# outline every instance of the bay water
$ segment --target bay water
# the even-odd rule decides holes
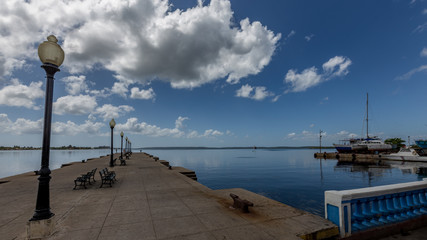
[[[398,162],[386,163],[380,166],[374,165],[339,164],[337,160],[317,159],[313,157],[316,150],[306,149],[215,149],[193,150],[155,150],[147,149],[143,151],[159,157],[160,159],[169,161],[172,166],[181,166],[195,171],[200,183],[212,189],[243,188],[294,207],[319,215],[324,217],[324,190],[343,190],[407,182],[421,180],[426,176],[427,164],[418,164]],[[41,150],[24,150],[20,151],[0,151],[0,178],[40,169],[41,155]],[[83,160],[109,154],[110,149],[96,149],[92,150],[51,150],[50,155],[50,169],[60,168],[62,164]]]
[[[32,171],[40,170],[41,164],[41,150],[8,150],[6,151],[0,151],[0,178],[11,176],[27,172]],[[51,150],[49,160],[49,166],[51,170],[55,169],[60,168],[62,164],[84,160],[91,158],[96,158],[110,153],[111,149],[91,149],[89,150]]]
[[[160,159],[169,161],[171,166],[181,166],[195,171],[199,182],[212,189],[243,188],[286,204],[324,217],[324,190],[343,190],[391,184],[422,180],[425,175],[427,164],[421,165],[397,162],[380,166],[374,165],[356,165],[352,164],[342,165],[336,160],[317,159],[313,157],[316,150],[306,149],[281,149],[277,150],[265,149],[252,150],[248,149],[230,149],[222,150],[144,150],[146,152],[159,157]]]

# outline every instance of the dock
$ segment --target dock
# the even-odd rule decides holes
[[[210,240],[237,239],[327,239],[338,235],[338,227],[322,217],[303,211],[243,189],[231,189],[213,190],[197,182],[194,171],[180,167],[170,166],[157,158],[144,153],[134,153],[125,166],[116,166],[109,169],[115,171],[118,181],[111,186],[100,187],[101,183],[98,171],[108,166],[110,158],[106,156],[71,163],[52,171],[50,185],[50,202],[51,210],[55,215],[52,219],[54,226],[53,234],[46,239],[190,239]],[[26,228],[28,221],[34,214],[38,181],[34,171],[0,179],[0,239],[27,239]],[[81,187],[73,191],[75,178],[95,168],[98,169],[95,176],[96,182],[85,189]],[[253,203],[253,207],[249,207],[249,213],[245,213],[238,208],[234,208],[231,193]]]
[[[347,153],[327,152],[324,152],[320,153],[315,153],[314,156],[316,158],[332,159],[336,159],[340,162],[358,163],[363,164],[380,164],[384,162],[384,161],[393,162],[403,162],[401,161],[408,162],[421,163],[426,161],[405,160],[401,160],[391,159],[387,157],[387,154],[375,154]]]

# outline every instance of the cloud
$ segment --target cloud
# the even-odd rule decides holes
[[[408,72],[402,75],[395,78],[397,80],[407,80],[411,78],[414,74],[421,72],[427,72],[427,65],[423,65],[419,67],[411,70]]]
[[[182,137],[185,133],[177,128],[161,128],[155,125],[151,125],[145,122],[138,122],[138,118],[130,118],[123,124],[117,124],[116,127],[117,129],[122,131],[131,132],[135,134],[139,134],[156,137]]]
[[[7,114],[0,114],[0,132],[5,133],[9,133],[17,135],[38,134],[42,134],[43,124],[43,118],[35,121],[22,118],[19,118],[14,122],[9,119]],[[63,122],[52,122],[52,134],[59,135],[63,135],[72,136],[83,133],[96,135],[100,134],[100,130],[104,125],[103,123],[88,121],[88,120],[84,123],[79,125],[71,121]]]
[[[347,131],[343,130],[335,134],[338,138],[354,138],[358,136],[358,135],[354,133],[350,133]]]
[[[425,23],[424,23],[416,27],[413,31],[413,33],[422,33],[423,31],[427,29],[427,22]]]
[[[93,122],[89,120],[86,120],[85,123],[79,125],[71,121],[67,121],[66,123],[62,122],[56,122],[52,124],[52,130],[53,134],[59,135],[63,135],[72,136],[83,133],[86,134],[96,135],[100,135],[102,134],[100,130],[105,126],[105,124],[98,122]]]
[[[132,106],[124,105],[117,106],[117,107],[110,104],[105,104],[101,107],[96,108],[90,115],[89,118],[92,119],[94,115],[97,115],[101,117],[105,121],[113,119],[111,118],[116,118],[116,119],[125,114],[135,110]]]
[[[203,135],[205,137],[215,137],[224,135],[224,133],[217,130],[209,129],[207,131],[206,129]]]
[[[176,9],[166,0],[137,0],[131,1],[99,0],[59,0],[29,1],[3,0],[1,14],[3,23],[14,23],[1,25],[2,36],[0,44],[9,47],[0,49],[0,76],[9,74],[22,66],[29,60],[36,60],[36,47],[52,32],[59,38],[66,55],[64,66],[73,74],[101,67],[113,72],[119,77],[133,80],[140,83],[156,80],[168,81],[173,88],[193,88],[225,77],[228,83],[237,83],[242,78],[259,73],[270,61],[281,35],[273,32],[257,21],[251,22],[247,17],[239,22],[234,22],[235,17],[229,0],[212,0],[206,5],[201,2],[190,9]],[[114,91],[123,95],[125,85],[117,86]]]
[[[291,30],[291,31],[284,39],[284,41],[287,41],[288,40],[296,34],[297,33],[293,30]]]
[[[11,85],[6,86],[0,90],[0,105],[12,106],[17,107],[24,107],[34,109],[39,109],[39,107],[35,106],[35,100],[39,98],[44,98],[44,92],[41,88],[43,82],[32,82],[29,86],[21,84],[18,79],[13,79]]]
[[[239,97],[248,98],[260,101],[266,98],[267,97],[274,96],[274,94],[266,90],[266,87],[261,86],[253,87],[247,84],[243,85],[242,86],[242,87],[236,91],[236,96]]]
[[[341,76],[349,74],[348,73],[348,67],[352,64],[351,60],[345,57],[339,56],[335,56],[335,57],[328,60],[328,62],[327,62],[322,65],[323,69],[327,75],[337,76]]]
[[[312,67],[302,71],[302,73],[297,73],[296,70],[292,70],[294,69],[289,70],[285,77],[285,82],[291,85],[291,90],[288,90],[294,92],[299,92],[304,91],[308,88],[318,85],[321,81],[322,80],[322,76],[317,73],[317,69],[316,67]]]
[[[190,119],[186,117],[179,116],[175,123],[175,128],[162,128],[158,126],[149,124],[145,122],[139,122],[137,118],[130,118],[123,124],[117,124],[116,127],[119,131],[131,132],[135,134],[140,134],[153,137],[164,137],[187,138],[213,138],[225,135],[220,131],[212,129],[205,130],[203,134],[199,134],[196,130],[190,130],[186,131],[183,122]]]
[[[275,96],[272,100],[272,102],[277,102],[278,100],[281,96],[282,95],[279,95]]]
[[[292,137],[296,136],[296,133],[292,132],[294,133],[290,133],[286,136],[288,136],[288,138],[292,138]]]
[[[311,35],[308,35],[304,37],[307,42],[311,41],[311,39],[316,35],[313,34],[309,34]]]
[[[422,14],[426,15],[427,13],[427,9],[424,9],[422,12]]]
[[[300,73],[293,69],[290,69],[287,73],[284,80],[286,83],[290,85],[290,89],[286,90],[285,93],[292,92],[300,92],[304,91],[309,88],[331,79],[334,77],[339,77],[347,75],[349,73],[348,69],[351,64],[351,59],[341,56],[335,56],[327,61],[322,65],[323,73],[318,73],[318,69],[314,66],[310,68],[305,69]]]
[[[139,88],[135,87],[131,89],[131,94],[130,98],[135,99],[142,99],[146,100],[150,99],[154,99],[156,95],[153,89],[151,88],[150,88],[146,90],[143,89],[139,90]]]
[[[76,96],[68,95],[69,96],[64,96],[57,99],[57,101],[53,103],[53,113],[55,114],[62,115],[66,114],[77,115],[82,115],[91,113],[95,108],[97,105],[96,98],[88,95],[80,95]]]
[[[61,79],[66,85],[66,90],[68,94],[72,95],[76,95],[86,91],[87,89],[88,91],[88,86],[85,81],[86,77],[83,75],[79,75],[81,76],[69,76]]]
[[[427,49],[425,46],[420,53],[420,56],[423,57],[427,57]]]
[[[190,120],[188,119],[190,118],[186,117],[179,116],[177,120],[175,122],[175,128],[177,129],[181,129],[185,127],[186,126],[182,123],[186,120]]]
[[[115,82],[111,90],[111,93],[119,95],[125,98],[127,97],[127,94],[129,85],[130,85],[134,83],[134,81],[118,75],[115,75],[115,76],[119,81],[120,82]]]

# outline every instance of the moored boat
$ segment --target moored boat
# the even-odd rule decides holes
[[[421,150],[419,150],[412,148],[401,148],[398,153],[393,153],[387,154],[383,156],[386,159],[393,160],[410,161],[414,161],[427,162],[427,156],[423,156],[424,154],[425,153]]]
[[[427,149],[427,140],[416,140],[415,142],[417,146],[418,146],[423,149]]]
[[[392,145],[384,143],[380,138],[376,137],[370,137],[369,135],[368,128],[369,124],[368,119],[368,95],[367,93],[366,110],[366,138],[353,138],[346,140],[341,140],[339,144],[333,144],[336,149],[339,153],[374,153],[387,152],[392,150]]]

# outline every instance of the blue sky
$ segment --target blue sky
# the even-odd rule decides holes
[[[122,130],[132,141],[134,147],[155,146],[296,146],[318,145],[319,129],[324,131],[323,143],[328,146],[342,139],[365,134],[364,124],[366,93],[369,92],[369,132],[382,138],[399,137],[405,139],[427,138],[427,83],[427,0],[370,1],[366,0],[330,1],[273,1],[216,0],[208,1],[185,0],[175,1],[146,0],[124,1],[30,1],[6,0],[0,12],[0,145],[41,146],[45,83],[45,74],[37,55],[37,46],[51,34],[57,36],[66,56],[60,72],[55,76],[52,146],[72,145],[83,146],[109,145],[109,121],[114,117],[117,124],[115,130],[115,144],[119,144],[119,134]]]

